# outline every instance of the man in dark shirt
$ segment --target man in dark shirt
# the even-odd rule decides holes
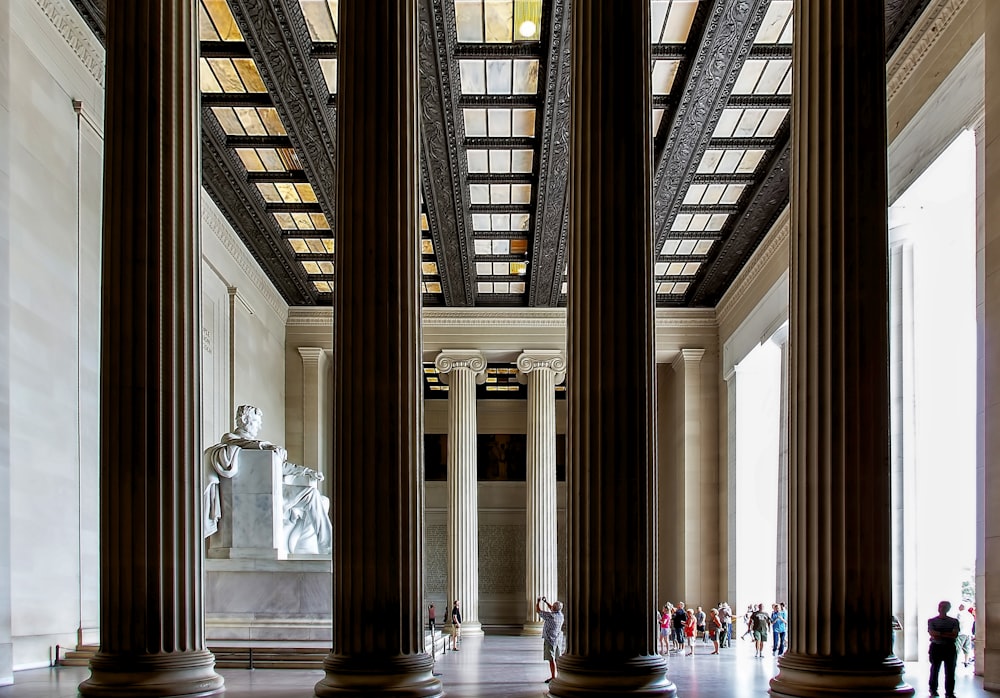
[[[945,671],[945,695],[949,698],[954,698],[955,676],[957,657],[956,639],[959,633],[959,621],[947,615],[952,605],[947,601],[941,601],[938,606],[938,615],[928,620],[928,632],[930,636],[929,657],[931,664],[929,683],[929,691],[931,696],[938,696],[938,681],[940,668],[943,662]]]
[[[684,602],[679,602],[677,607],[673,615],[672,622],[674,633],[674,641],[676,650],[679,651],[683,649],[685,641],[684,628],[687,616]]]
[[[451,612],[451,649],[457,651],[459,647],[461,632],[461,626],[462,618],[459,606],[459,600],[455,600]]]

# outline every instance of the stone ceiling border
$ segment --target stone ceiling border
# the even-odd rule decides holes
[[[933,0],[889,60],[887,67],[887,101],[890,102],[903,87],[954,20],[970,0]]]
[[[293,326],[317,326],[332,327],[333,321],[333,307],[317,307],[295,306],[288,309],[287,317],[285,322],[286,327]]]
[[[79,10],[75,11],[60,0],[35,0],[38,6],[70,48],[103,89],[105,85],[105,51],[96,44],[96,29],[85,25]]]
[[[715,309],[716,314],[720,326],[724,324],[743,298],[754,286],[758,277],[776,254],[783,249],[787,249],[790,232],[790,207],[786,206],[753,255],[724,294]]]

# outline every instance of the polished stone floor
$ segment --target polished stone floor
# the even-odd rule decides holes
[[[488,636],[482,640],[466,639],[458,652],[439,653],[435,666],[448,696],[455,698],[543,697],[547,695],[544,679],[548,676],[548,666],[542,659],[541,639],[500,636]],[[767,695],[768,681],[776,671],[775,660],[770,657],[755,659],[749,642],[745,642],[716,656],[709,655],[710,648],[699,644],[693,656],[671,656],[668,661],[668,675],[677,687],[679,697],[716,698],[741,698]],[[322,671],[271,670],[220,670],[226,681],[227,698],[308,698],[313,695],[313,685],[324,676]],[[87,669],[72,667],[17,672],[14,686],[0,688],[0,698],[52,698],[76,696],[78,683],[88,676]],[[984,698],[991,695],[982,689],[982,680],[973,676],[972,669],[959,665],[956,694],[961,698]],[[907,664],[907,681],[917,689],[917,696],[926,695],[927,667],[925,663]]]

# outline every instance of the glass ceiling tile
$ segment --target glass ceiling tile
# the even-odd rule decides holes
[[[744,156],[745,150],[741,149],[725,149],[715,172],[720,173],[730,174],[734,172]]]
[[[482,184],[470,184],[470,204],[490,204],[490,185]]]
[[[298,254],[306,254],[310,251],[306,242],[306,241],[300,238],[290,238],[288,241],[293,251]]]
[[[485,60],[486,88],[487,94],[499,94],[506,95],[511,94],[513,81],[512,61],[508,59],[501,60]]]
[[[247,135],[258,136],[263,136],[268,134],[262,120],[254,107],[237,107],[233,109],[240,122],[243,130]]]
[[[314,261],[303,261],[301,263],[303,267],[307,274],[321,274],[320,268],[318,263]]]
[[[332,293],[332,288],[329,282],[325,281],[314,281],[314,285],[318,292],[325,293]]]
[[[306,240],[308,248],[310,253],[318,254],[322,254],[326,252],[326,250],[322,240],[318,239],[309,239]]]
[[[697,170],[698,173],[706,174],[715,172],[722,157],[724,151],[716,149],[707,149],[704,154]]]
[[[509,240],[509,250],[510,254],[527,254],[527,250],[528,240],[521,238],[516,239]]]
[[[651,35],[653,43],[686,43],[698,4],[698,0],[651,0]]]
[[[526,288],[526,282],[510,282],[510,293],[524,293]]]
[[[514,26],[515,32],[514,41],[529,41],[540,39],[542,0],[515,0],[514,7]]]
[[[275,108],[271,107],[256,107],[258,114],[264,124],[269,135],[286,135],[286,131]]]
[[[501,282],[497,281],[499,282],[494,282],[494,293],[510,293],[510,282]]]
[[[246,88],[246,91],[254,93],[261,93],[267,91],[253,59],[245,58],[234,58],[232,61]]]
[[[489,262],[476,262],[476,272],[478,276],[488,276],[492,274],[492,264]]]
[[[490,204],[510,204],[510,190],[511,188],[509,184],[497,184],[493,185],[490,185]]]
[[[533,151],[529,150],[512,150],[511,153],[511,171],[517,173],[532,173]]]
[[[281,202],[281,198],[274,183],[257,183],[257,187],[262,197],[266,203],[277,203]]]
[[[492,282],[488,282],[478,281],[477,284],[477,292],[481,294],[488,294],[493,293],[493,289],[494,285]]]
[[[718,204],[726,189],[726,185],[720,184],[710,184],[707,188],[701,203],[705,205],[714,205]]]
[[[334,269],[334,265],[332,261],[319,261],[319,266],[322,274],[333,274],[335,270]]]
[[[708,223],[710,218],[709,214],[700,214],[693,214],[687,229],[689,231],[703,231]]]
[[[683,199],[683,204],[690,205],[696,205],[701,203],[701,199],[705,192],[707,185],[701,184],[692,184],[689,188],[684,200]]]
[[[475,231],[487,231],[491,230],[490,223],[490,214],[473,213],[472,215],[473,229]]]
[[[529,229],[530,221],[530,214],[526,213],[520,213],[510,215],[510,229],[516,231],[526,231]]]
[[[422,262],[421,267],[422,273],[426,275],[438,275],[438,267],[436,262]]]
[[[725,204],[736,204],[738,201],[744,190],[746,185],[742,184],[732,184],[726,186],[726,191],[720,199],[720,203]]]
[[[309,216],[315,229],[320,230],[329,230],[330,226],[324,213],[310,213]]]
[[[216,41],[220,40],[220,36],[214,26],[211,19],[203,5],[199,8],[199,41]]]
[[[511,173],[511,150],[492,149],[488,151],[489,153],[489,171],[492,173]]]
[[[657,289],[657,294],[668,294],[672,293],[675,284],[671,282],[664,282],[658,284]]]
[[[425,238],[421,240],[421,254],[428,255],[433,255],[434,253],[433,240]]]
[[[317,203],[318,201],[315,193],[310,183],[296,183],[295,187],[299,196],[301,201],[308,203]]]
[[[464,108],[464,117],[466,136],[471,137],[486,137],[488,133],[487,118],[485,109],[476,109]]]
[[[511,43],[513,38],[513,0],[483,0],[483,11],[485,30],[485,42],[490,43]]]
[[[721,231],[729,217],[729,214],[713,214],[710,219],[705,229],[708,231]]]
[[[516,109],[512,109],[512,135],[519,137],[534,137],[535,133],[535,110],[528,108],[520,108]]]
[[[661,262],[657,262],[654,267],[654,274],[657,276],[662,276],[666,274],[667,263]]]
[[[337,94],[337,59],[333,58],[320,58],[318,61],[322,70],[327,87],[330,94]]]
[[[793,4],[791,0],[772,0],[765,15],[763,22],[755,40],[759,44],[776,44],[785,31],[786,25],[790,20]]]
[[[510,214],[491,214],[491,229],[494,231],[509,231],[511,228],[511,218]]]
[[[713,137],[719,138],[722,137],[731,137],[742,115],[743,109],[725,108],[713,133]]]
[[[309,230],[314,229],[313,225],[308,213],[296,212],[291,214],[297,228],[301,230]]]
[[[221,41],[243,41],[243,37],[236,23],[228,4],[227,0],[201,0],[201,10],[207,13],[218,37]]]
[[[757,131],[756,136],[769,138],[774,137],[780,127],[783,123],[788,112],[788,109],[768,109]]]
[[[736,169],[736,172],[741,173],[753,173],[756,169],[766,151],[757,149],[747,150],[739,165]]]
[[[286,171],[285,165],[276,148],[257,148],[256,150],[267,171]]]
[[[689,288],[690,284],[689,282],[680,282],[674,284],[673,294],[679,294],[686,293],[687,289]]]
[[[669,239],[665,241],[665,242],[663,247],[661,251],[661,255],[665,256],[669,256],[674,254],[679,244],[679,240],[673,240]]]
[[[322,240],[327,253],[330,254],[334,254],[335,250],[335,242],[333,238],[323,238]]]
[[[786,59],[767,60],[767,64],[762,73],[759,81],[755,89],[754,94],[777,94],[782,83],[790,71],[791,61]]]
[[[511,185],[511,203],[518,204],[530,204],[532,189],[531,185],[525,184],[519,184],[515,185]]]
[[[768,61],[756,59],[748,59],[744,64],[734,85],[732,93],[738,95],[751,94],[755,94],[755,88],[759,80],[760,76]]]
[[[510,275],[518,275],[522,276],[526,274],[527,264],[526,262],[509,262],[509,271]]]
[[[422,284],[424,288],[424,292],[438,294],[442,293],[441,283],[436,281],[430,281]]]
[[[511,136],[511,109],[488,109],[488,131],[490,137],[507,137]]]
[[[222,127],[224,132],[228,135],[245,135],[245,129],[232,107],[212,107],[213,112]]]
[[[657,95],[669,95],[676,75],[679,64],[679,60],[671,60],[661,59],[653,61],[652,82],[652,94]]]
[[[753,137],[756,133],[760,124],[766,113],[766,109],[746,109],[743,114],[733,133],[734,137]]]
[[[792,72],[790,68],[778,90],[778,94],[785,95],[790,95],[792,90]]]
[[[513,94],[537,94],[537,87],[539,63],[537,59],[515,59],[513,62]]]
[[[794,17],[790,15],[789,20],[783,33],[781,37],[778,42],[780,44],[793,44],[793,27]]]
[[[279,226],[283,230],[293,230],[297,229],[291,214],[283,212],[276,212],[272,214]]]
[[[693,240],[683,240],[679,242],[676,254],[681,255],[690,255],[694,249],[695,241]]]
[[[680,275],[684,267],[684,263],[680,262],[674,262],[669,264],[667,274],[672,276],[676,275]]]
[[[672,228],[673,231],[682,232],[688,229],[692,216],[692,214],[685,214],[681,213],[676,216]]]
[[[486,81],[485,62],[481,60],[464,59],[459,61],[462,94],[486,94]]]
[[[509,275],[510,271],[509,267],[509,263],[505,262],[493,262],[492,265],[493,275],[504,276]]]
[[[429,231],[429,224],[428,219],[426,213],[420,213],[420,227],[421,231]]]
[[[202,93],[220,93],[223,91],[222,87],[219,83],[205,58],[200,58],[199,83],[199,88]]]
[[[236,152],[246,168],[248,172],[261,172],[266,171],[265,166],[255,149],[251,148],[235,148]]]
[[[466,43],[483,43],[483,11],[481,0],[455,0],[455,9],[458,41]]]
[[[226,58],[208,58],[207,62],[223,92],[228,93],[245,93],[247,90],[232,59]]]
[[[338,0],[298,0],[306,21],[313,42],[337,42],[338,10]]]
[[[654,135],[658,132],[665,110],[663,109],[654,109],[653,112],[652,127],[652,131]]]
[[[687,276],[696,274],[701,265],[701,262],[690,262],[685,264],[683,269],[680,275]]]
[[[707,255],[711,249],[714,242],[713,240],[698,240],[693,253],[696,255]]]
[[[297,203],[301,201],[297,190],[293,184],[289,183],[276,183],[275,186],[284,203]]]
[[[491,240],[477,239],[474,242],[474,254],[479,256],[492,254]]]
[[[510,254],[510,241],[505,239],[497,239],[491,241],[491,249],[493,254],[498,255],[503,255]]]

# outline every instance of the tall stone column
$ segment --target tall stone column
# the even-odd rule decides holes
[[[322,403],[324,396],[325,381],[327,374],[327,351],[319,347],[299,347],[298,349],[302,362],[302,464],[325,472],[323,460],[324,452],[322,435],[325,429],[321,428]]]
[[[778,660],[779,674],[771,682],[772,696],[866,695],[912,695],[912,689],[902,681],[903,666],[891,651],[891,532],[889,444],[887,177],[884,6],[866,0],[799,0],[794,7],[793,88],[790,265],[790,326],[789,535],[791,651]],[[873,620],[859,626],[857,618]]]
[[[10,343],[10,212],[9,208],[10,174],[10,111],[11,105],[10,82],[10,2],[0,5],[0,278],[6,279],[0,286],[0,521],[10,522],[10,366],[9,359]],[[10,569],[10,536],[4,536],[0,543],[0,569],[7,571],[0,578],[0,685],[13,684]]]
[[[333,647],[323,664],[326,675],[315,687],[317,696],[440,696],[443,688],[432,672],[432,660],[424,649],[422,614],[422,562],[423,488],[420,461],[423,435],[419,253],[416,34],[417,0],[341,3],[339,16],[336,203],[337,265],[334,323],[334,445],[332,471],[333,566]]]
[[[573,6],[571,31],[574,57],[572,76],[569,265],[567,359],[572,368],[568,384],[568,516],[567,653],[560,659],[558,677],[549,684],[551,696],[673,696],[677,691],[665,674],[665,661],[657,654],[653,629],[657,568],[656,536],[655,399],[652,196],[650,3],[577,0]]]
[[[447,555],[447,617],[446,624],[450,625],[450,610],[454,601],[459,599],[462,618],[461,632],[463,637],[483,635],[478,612],[479,585],[477,449],[477,408],[476,385],[485,382],[486,361],[481,352],[461,350],[444,350],[436,357],[435,364],[449,388],[448,403],[448,436],[447,469],[448,494]]]
[[[199,154],[197,51],[197,6],[189,0],[162,0],[152,3],[113,0],[107,5],[107,63],[105,173],[102,285],[100,460],[100,608],[101,646],[79,691],[86,696],[205,696],[221,691],[224,680],[214,672],[214,657],[205,647],[203,607],[200,404],[200,317]]]
[[[788,565],[788,419],[789,399],[788,390],[789,386],[788,375],[789,362],[788,351],[788,326],[786,322],[769,339],[780,349],[779,439],[778,456],[778,494],[777,517],[777,539],[775,600],[787,603],[789,574]]]
[[[536,611],[536,600],[539,595],[555,601],[558,591],[556,476],[556,438],[555,387],[565,378],[566,366],[564,352],[557,350],[545,351],[538,350],[522,353],[517,359],[520,380],[528,385],[527,414],[526,540],[526,611],[523,635],[541,635],[542,625]]]

